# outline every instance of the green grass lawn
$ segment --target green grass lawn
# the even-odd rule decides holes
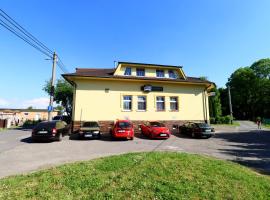
[[[269,129],[270,129],[270,124],[263,124],[263,127]]]
[[[270,199],[270,178],[256,173],[249,169],[233,163],[201,156],[181,153],[156,152],[154,153],[135,153],[109,157],[95,160],[64,165],[26,175],[22,175],[5,178],[0,180],[0,199],[107,199],[246,199]]]

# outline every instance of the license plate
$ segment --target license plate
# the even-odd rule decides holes
[[[85,137],[92,137],[92,134],[85,134]]]
[[[205,132],[211,132],[211,130],[210,129],[206,129]]]
[[[160,136],[167,136],[167,134],[160,134]]]
[[[38,133],[43,134],[45,134],[49,132],[47,131],[38,131]]]

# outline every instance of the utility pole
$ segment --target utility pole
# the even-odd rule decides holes
[[[233,115],[232,106],[231,99],[230,86],[228,86],[228,91],[229,105],[230,113],[231,121],[231,125],[233,122]]]
[[[54,96],[54,92],[55,76],[55,68],[57,60],[57,56],[55,52],[54,51],[53,58],[52,74],[51,83],[50,99],[50,100],[48,108],[48,121],[51,121],[52,119],[53,104]]]

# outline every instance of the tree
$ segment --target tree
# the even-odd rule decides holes
[[[231,87],[231,91],[232,101],[234,116],[238,119],[250,119],[253,117],[254,113],[253,106],[254,108],[255,85],[256,81],[256,76],[253,70],[249,67],[245,67],[237,69],[234,73],[233,73],[229,79],[228,83],[226,85]]]
[[[212,90],[211,88],[211,92],[215,92],[215,96],[210,96],[209,99],[209,111],[210,117],[215,118],[221,117],[222,113],[221,107],[220,94],[218,89],[217,88],[213,88]]]
[[[250,67],[254,72],[258,78],[266,79],[270,79],[270,59],[268,58],[264,59],[261,59],[253,63]]]
[[[73,88],[66,80],[62,79],[58,79],[56,85],[54,89],[54,101],[57,103],[62,105],[69,116],[71,116],[72,112],[73,94]],[[43,90],[49,94],[50,94],[51,90],[51,88],[50,81],[46,81],[45,86],[44,84]]]
[[[254,120],[258,117],[270,117],[270,59],[268,58],[266,59],[262,59],[255,62],[249,67],[245,67],[237,69],[231,76],[227,84],[226,85],[231,87],[231,91],[232,101],[234,116],[239,119],[249,119]],[[223,104],[224,99],[223,97],[222,104]]]
[[[26,108],[29,110],[33,110],[33,106],[30,106]]]

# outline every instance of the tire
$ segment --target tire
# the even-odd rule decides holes
[[[63,136],[61,132],[57,138],[58,143],[59,142],[62,141]]]
[[[193,138],[195,138],[195,133],[193,131],[191,134],[192,139]]]
[[[131,137],[130,140],[134,140],[134,137]]]
[[[99,132],[98,139],[101,139],[101,134]]]

